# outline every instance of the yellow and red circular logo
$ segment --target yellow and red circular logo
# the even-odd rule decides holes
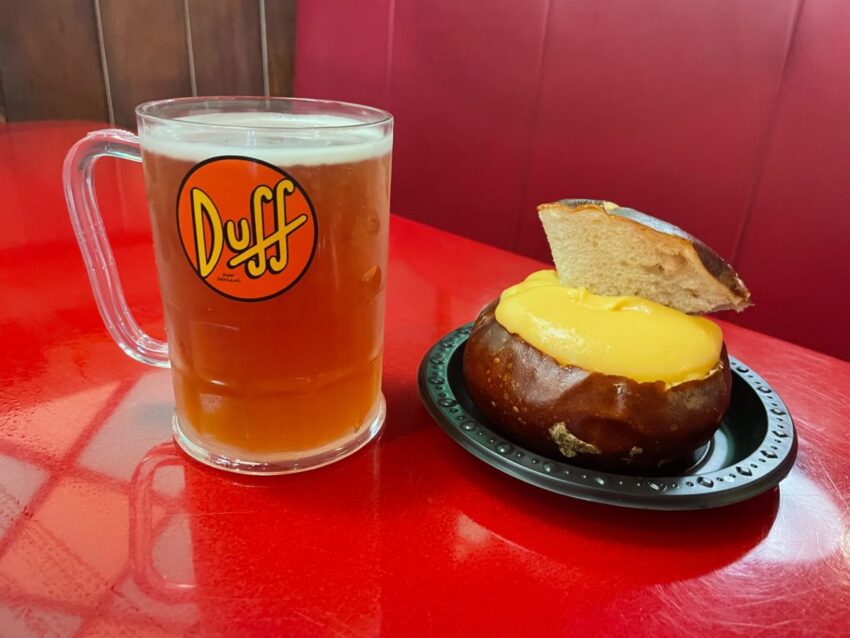
[[[259,301],[278,295],[297,283],[308,267],[314,255],[317,239],[317,219],[310,200],[299,184],[284,171],[268,163],[244,157],[227,156],[212,158],[196,165],[185,177],[178,193],[177,218],[179,236],[186,255],[196,273],[208,286],[231,299],[243,301]]]

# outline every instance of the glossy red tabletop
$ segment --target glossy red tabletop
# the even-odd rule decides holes
[[[750,501],[721,509],[686,513],[633,511],[581,502],[539,490],[500,473],[463,451],[427,416],[417,393],[416,370],[424,351],[438,338],[471,318],[501,290],[541,264],[397,217],[392,220],[384,385],[389,414],[382,437],[352,457],[317,471],[276,478],[242,478],[205,467],[180,454],[170,440],[171,391],[168,373],[129,360],[108,337],[95,306],[61,196],[60,163],[69,145],[95,124],[15,124],[0,128],[0,449],[0,636],[212,636],[333,635],[346,636],[555,635],[606,636],[847,635],[850,624],[850,436],[850,364],[724,323],[729,351],[761,373],[786,400],[798,428],[800,450],[796,466],[779,487]],[[104,160],[98,170],[100,198],[129,300],[144,328],[163,335],[139,165]]]

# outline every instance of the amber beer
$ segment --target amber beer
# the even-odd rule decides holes
[[[297,469],[297,458],[317,455],[340,448],[369,428],[381,427],[384,407],[380,389],[387,259],[391,133],[346,131],[344,123],[332,131],[339,139],[313,145],[307,135],[290,145],[284,135],[278,147],[269,143],[251,148],[235,143],[229,126],[256,126],[262,133],[277,125],[266,113],[254,123],[249,114],[204,114],[202,132],[187,131],[141,134],[143,160],[175,392],[177,440],[190,454],[235,459],[249,463],[284,463],[287,469]],[[289,117],[283,126],[299,126],[297,118]]]

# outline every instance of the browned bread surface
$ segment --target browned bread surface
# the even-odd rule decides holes
[[[603,469],[634,468],[652,468],[690,453],[709,439],[717,428],[730,401],[731,377],[725,346],[717,368],[705,378],[670,386],[662,382],[640,383],[628,378],[592,372],[573,366],[564,366],[503,328],[494,317],[496,302],[492,302],[478,317],[465,348],[463,366],[468,392],[477,406],[507,438],[537,453],[551,458],[578,461],[585,466]]]
[[[570,287],[584,287],[596,294],[617,296],[636,295],[688,313],[705,313],[731,309],[740,311],[750,305],[750,293],[733,268],[721,257],[705,244],[676,226],[637,211],[599,200],[563,200],[538,206],[538,212],[546,233],[561,283]]]

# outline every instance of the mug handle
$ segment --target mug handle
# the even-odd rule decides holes
[[[72,224],[85,264],[98,309],[109,332],[121,349],[133,359],[157,367],[170,367],[167,344],[150,336],[142,330],[129,310],[98,205],[94,186],[93,171],[96,161],[105,156],[142,162],[139,138],[130,132],[117,129],[106,129],[92,132],[72,146],[65,158],[63,170],[64,191]]]
[[[153,477],[160,468],[171,465],[184,466],[186,461],[175,449],[171,442],[153,448],[140,462],[135,469],[130,484],[130,501],[131,519],[129,548],[131,569],[135,581],[145,593],[161,600],[184,602],[194,600],[196,584],[176,582],[166,578],[156,569],[152,559],[153,542],[152,499]]]

